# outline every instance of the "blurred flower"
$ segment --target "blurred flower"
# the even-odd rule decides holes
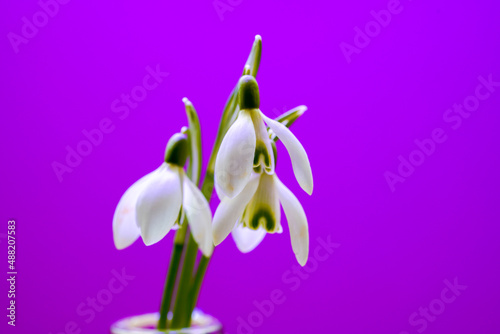
[[[280,221],[280,202],[283,207],[288,222],[292,247],[298,262],[303,266],[307,262],[309,247],[308,225],[305,213],[300,203],[293,193],[281,182],[275,174],[270,175],[266,173],[252,173],[249,181],[241,192],[232,198],[221,195],[222,199],[214,215],[213,224],[213,236],[215,245],[220,244],[231,232],[239,250],[245,253],[254,249],[263,239],[266,233],[282,233],[282,228]]]
[[[201,192],[185,173],[183,167],[187,157],[187,137],[183,134],[175,134],[167,145],[166,160],[159,168],[143,177],[136,182],[124,193],[117,206],[113,219],[113,229],[114,241],[116,248],[123,249],[131,245],[141,236],[146,245],[151,245],[163,239],[170,230],[176,228],[181,224],[185,215],[194,238],[205,256],[210,256],[213,250],[213,245],[211,235],[211,213],[208,203]]]
[[[239,82],[239,113],[237,118],[231,126],[224,137],[218,152],[215,167],[215,176],[216,188],[225,196],[232,198],[239,194],[244,189],[250,178],[252,171],[259,172],[263,170],[269,175],[273,174],[275,165],[273,152],[267,129],[266,124],[283,143],[290,155],[295,176],[301,187],[310,195],[313,190],[313,182],[311,169],[307,154],[301,144],[289,129],[279,122],[265,116],[259,109],[260,102],[258,85],[254,77],[250,75],[243,75]]]

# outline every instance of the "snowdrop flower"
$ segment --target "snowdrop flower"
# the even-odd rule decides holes
[[[287,217],[293,251],[299,264],[303,266],[307,263],[309,248],[309,239],[307,218],[301,204],[291,191],[280,181],[275,174],[261,173],[252,173],[249,181],[241,192],[233,198],[222,196],[222,200],[215,213],[213,220],[213,236],[215,245],[220,244],[231,232],[239,250],[245,253],[254,249],[263,239],[266,233],[281,233],[282,229],[280,221],[280,202]]]
[[[260,102],[258,85],[254,77],[250,75],[243,75],[239,82],[239,113],[237,118],[231,126],[224,137],[218,152],[215,167],[215,176],[216,188],[225,196],[232,198],[238,195],[245,187],[249,181],[253,171],[260,172],[261,170],[270,175],[274,173],[274,157],[271,144],[267,130],[266,124],[283,143],[291,158],[294,173],[300,186],[310,195],[313,190],[313,182],[311,169],[307,154],[301,144],[289,129],[279,122],[265,116],[259,109]]]
[[[114,242],[117,249],[123,249],[131,245],[141,236],[146,245],[151,245],[163,239],[168,232],[181,224],[185,215],[188,221],[193,236],[204,255],[208,257],[212,254],[213,248],[211,233],[211,213],[208,203],[201,192],[185,173],[183,167],[186,161],[188,153],[188,140],[185,134],[178,133],[171,138],[167,146],[165,157],[165,161],[159,168],[143,177],[136,182],[124,193],[117,206],[113,219],[113,228]]]

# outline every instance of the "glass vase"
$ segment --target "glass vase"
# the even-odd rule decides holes
[[[159,313],[151,313],[142,315],[127,317],[112,324],[110,330],[112,334],[163,334],[167,333],[172,334],[223,334],[222,325],[216,318],[204,313],[200,309],[195,309],[193,313],[191,325],[189,328],[177,329],[169,329],[161,331],[156,328],[159,318]]]

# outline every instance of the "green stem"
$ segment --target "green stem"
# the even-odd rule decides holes
[[[160,318],[158,322],[158,329],[163,330],[168,329],[168,316],[176,283],[178,270],[184,247],[184,241],[186,236],[187,228],[187,224],[183,224],[180,229],[176,233],[174,239],[174,246],[169,267],[162,300],[160,311]]]
[[[192,280],[192,275],[196,260],[198,245],[190,233],[180,279],[175,302],[172,322],[171,327],[174,329],[179,329],[184,327],[186,322],[190,321],[191,314],[186,314],[187,306],[187,299],[189,290]],[[183,224],[187,224],[186,220]]]
[[[175,286],[178,269],[183,249],[183,244],[179,245],[174,245],[173,251],[167,277],[160,311],[160,316],[158,324],[158,329],[163,330],[167,329],[168,313],[170,309],[171,302]]]
[[[197,269],[193,284],[188,296],[189,304],[189,314],[192,314],[196,305],[200,290],[203,280],[205,274],[210,260],[210,258],[203,256],[200,261]],[[188,326],[191,325],[189,321]]]

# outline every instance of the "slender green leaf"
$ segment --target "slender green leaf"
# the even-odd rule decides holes
[[[199,119],[198,115],[191,102],[187,98],[183,98],[184,103],[189,124],[189,138],[191,151],[190,158],[190,162],[188,168],[188,175],[193,182],[193,183],[197,185],[200,179],[201,171],[202,158],[201,139],[201,131]]]
[[[255,38],[250,54],[245,65],[245,69],[247,66],[250,68],[250,72],[252,76],[256,77],[259,67],[261,58],[262,46],[262,39],[260,35],[256,35]]]

